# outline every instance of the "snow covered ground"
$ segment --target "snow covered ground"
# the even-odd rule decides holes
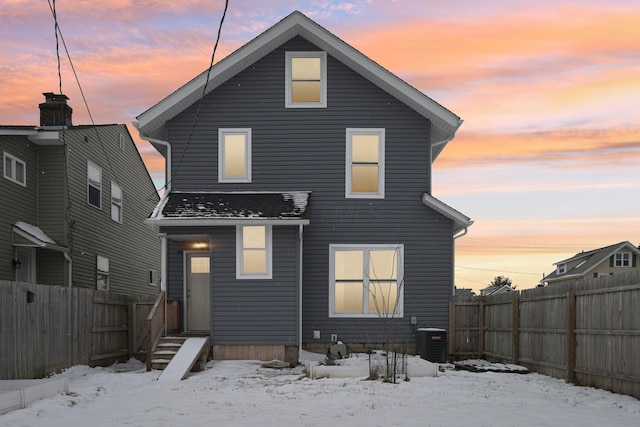
[[[106,368],[73,367],[60,374],[70,378],[70,393],[39,401],[27,408],[0,415],[0,426],[189,426],[193,425],[286,427],[303,426],[631,426],[640,426],[640,400],[596,389],[568,385],[563,381],[533,373],[523,374],[445,370],[436,377],[413,378],[393,384],[354,378],[343,378],[310,380],[304,376],[302,367],[280,370],[264,368],[256,361],[212,361],[204,372],[190,374],[184,381],[165,383],[156,381],[160,371],[146,372],[142,363],[134,360]]]

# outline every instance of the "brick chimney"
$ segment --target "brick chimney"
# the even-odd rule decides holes
[[[51,92],[43,93],[46,102],[39,104],[40,114],[40,126],[72,126],[72,108],[67,103],[68,97],[63,94],[55,94]]]

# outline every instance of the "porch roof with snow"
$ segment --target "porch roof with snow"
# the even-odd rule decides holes
[[[37,247],[63,252],[69,252],[68,248],[60,245],[47,235],[37,226],[20,221],[13,224],[12,230],[14,238],[14,246]],[[16,241],[16,236],[24,240],[20,241]]]
[[[171,192],[163,198],[147,221],[160,226],[223,226],[252,223],[259,224],[305,225],[310,223],[307,214],[307,206],[310,192],[278,192]]]
[[[161,154],[166,155],[164,145],[156,143],[152,140],[165,140],[167,122],[198,101],[202,95],[206,80],[209,75],[205,94],[207,94],[281,45],[296,36],[301,36],[358,73],[414,110],[431,121],[430,132],[432,147],[432,161],[434,161],[449,141],[453,139],[457,130],[462,124],[461,118],[369,58],[300,12],[295,11],[261,34],[214,65],[210,75],[206,70],[149,109],[137,116],[134,124],[143,139],[150,138],[152,144]]]

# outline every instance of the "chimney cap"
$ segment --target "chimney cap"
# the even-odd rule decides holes
[[[62,94],[56,94],[52,92],[43,92],[45,93],[41,93],[44,95],[47,102],[52,101],[61,101],[65,103],[69,99],[66,95]]]

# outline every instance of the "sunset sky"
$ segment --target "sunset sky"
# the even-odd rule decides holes
[[[533,287],[554,268],[552,264],[580,252],[627,240],[640,245],[640,3],[636,0],[565,1],[561,0],[361,0],[345,1],[311,0],[230,0],[216,59],[223,58],[296,9],[463,118],[463,125],[434,164],[433,195],[476,221],[467,235],[456,241],[456,286],[478,290],[487,286],[496,275],[508,276],[520,290]],[[57,19],[95,124],[127,123],[158,188],[163,186],[162,160],[148,143],[141,141],[131,123],[137,116],[208,67],[224,3],[220,0],[57,0]],[[47,0],[0,0],[0,125],[37,125],[43,92],[59,92],[54,20]],[[62,90],[70,99],[76,125],[92,123],[60,39]]]

